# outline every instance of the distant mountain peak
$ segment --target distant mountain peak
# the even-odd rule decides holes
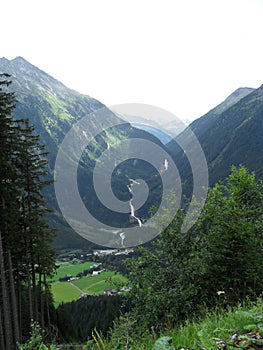
[[[30,64],[29,62],[22,57],[20,56],[18,56],[16,57],[10,61],[17,62],[21,62],[25,63]]]
[[[0,58],[0,61],[4,62],[9,65],[19,67],[23,66],[27,66],[32,68],[39,69],[33,65],[21,56],[18,56],[13,59],[10,60],[4,57],[2,58]]]
[[[241,98],[254,91],[255,90],[254,88],[246,87],[241,87],[237,89],[232,93],[228,96],[226,100],[230,98],[237,97],[241,97]]]
[[[1,59],[0,57],[0,60],[7,62],[9,62],[9,61],[6,57],[2,57]]]
[[[54,90],[60,91],[64,94],[70,90],[62,83],[44,71],[35,66],[22,57],[19,56],[11,60],[4,58],[0,58],[0,71],[10,74],[14,83],[13,88],[16,89],[15,84],[17,84],[21,93],[25,89],[32,92],[36,89],[40,89],[43,91],[48,91],[52,93]]]

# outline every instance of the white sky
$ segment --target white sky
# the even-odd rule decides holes
[[[0,56],[10,59],[21,56],[62,82],[69,87],[95,98],[109,106],[122,103],[144,103],[154,105],[167,110],[185,120],[191,120],[201,116],[223,100],[238,87],[259,87],[263,82],[263,0],[90,0],[10,0],[1,2],[1,27]]]

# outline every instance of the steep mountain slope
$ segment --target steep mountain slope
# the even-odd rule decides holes
[[[67,133],[74,122],[94,111],[104,107],[100,102],[88,96],[84,96],[68,88],[47,74],[31,64],[21,57],[18,57],[12,60],[0,59],[0,71],[5,72],[11,75],[12,84],[11,89],[15,92],[17,101],[16,105],[15,116],[29,118],[30,122],[34,125],[37,133],[41,135],[42,142],[45,144],[50,153],[51,165],[53,168],[57,148],[61,142],[65,134]]]
[[[55,161],[60,144],[74,123],[88,116],[90,128],[78,131],[86,137],[92,135],[91,129],[102,128],[102,132],[96,136],[94,141],[89,144],[81,157],[78,169],[78,180],[79,190],[87,206],[91,206],[93,211],[100,219],[104,219],[109,223],[120,220],[127,224],[130,219],[129,215],[121,216],[116,215],[100,204],[92,186],[92,172],[98,156],[106,149],[117,144],[122,139],[138,137],[143,138],[162,146],[158,139],[144,131],[135,129],[129,124],[125,122],[121,125],[104,130],[100,120],[94,112],[102,109],[106,111],[105,116],[111,119],[115,124],[123,121],[98,101],[68,88],[21,57],[17,57],[13,60],[0,59],[0,71],[11,75],[12,84],[9,89],[14,91],[16,96],[16,108],[14,113],[16,118],[29,118],[30,123],[34,125],[36,130],[49,153],[50,176],[53,177]],[[51,225],[58,229],[58,236],[55,240],[55,246],[60,249],[75,248],[90,248],[94,246],[75,233],[64,220],[59,211],[53,185],[45,190],[44,194],[49,204],[55,211],[51,218]],[[146,165],[137,163],[135,168],[131,163],[126,163],[119,171],[120,175],[113,179],[112,187],[118,197],[128,200],[131,195],[127,188],[129,177],[137,178],[136,172],[140,174],[140,178],[149,178],[154,176],[151,169]],[[156,180],[153,178],[153,186],[156,186]]]
[[[252,89],[246,88],[237,90],[221,104],[209,112],[204,116],[194,121],[189,127],[194,133],[198,139],[206,156],[209,170],[210,185],[213,185],[216,181],[224,179],[230,172],[231,165],[244,165],[258,176],[263,178],[263,96],[263,85],[257,89]],[[179,169],[183,169],[183,176],[189,182],[191,169],[187,165],[182,152],[175,142],[170,142],[168,146],[175,159]],[[184,139],[187,131],[179,135],[179,139]]]

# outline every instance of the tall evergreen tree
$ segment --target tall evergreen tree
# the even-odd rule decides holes
[[[0,74],[0,140],[1,144],[0,161],[0,280],[0,341],[3,346],[3,350],[16,349],[16,344],[28,332],[31,320],[41,321],[43,327],[45,326],[44,305],[48,305],[44,299],[50,295],[46,281],[46,276],[52,274],[55,265],[54,260],[54,251],[50,248],[50,243],[53,237],[53,233],[48,227],[45,220],[48,211],[41,192],[49,182],[45,180],[47,173],[46,168],[47,164],[45,148],[39,143],[39,136],[34,134],[34,128],[30,126],[27,120],[14,120],[11,115],[14,108],[14,94],[6,90],[10,83],[8,74]]]
[[[16,199],[18,192],[15,182],[16,180],[16,169],[12,159],[14,159],[13,146],[16,142],[16,135],[17,125],[12,119],[12,112],[14,108],[14,94],[6,91],[10,83],[8,80],[9,76],[6,74],[0,74],[0,141],[1,145],[0,158],[0,220],[1,224],[0,229],[0,267],[1,289],[1,301],[0,306],[3,317],[2,321],[4,338],[3,341],[6,349],[13,349],[15,346],[15,342],[19,340],[14,334],[13,329],[12,322],[16,314],[16,310],[12,310],[11,307],[9,288],[9,283],[13,284],[8,273],[10,265],[8,262],[8,257],[10,246],[9,238],[14,231],[19,213],[19,206]]]

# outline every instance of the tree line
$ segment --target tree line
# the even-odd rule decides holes
[[[87,296],[79,300],[73,301],[69,303],[64,303],[60,304],[56,311],[57,315],[57,325],[59,332],[60,342],[84,342],[88,339],[92,339],[92,333],[95,329],[101,333],[105,337],[109,331],[113,326],[115,320],[130,310],[129,305],[129,298],[123,295],[108,296],[102,295],[96,296]]]
[[[52,309],[52,300],[46,278],[51,275],[55,267],[54,252],[50,246],[54,233],[46,223],[46,216],[49,211],[45,203],[42,193],[43,188],[51,182],[47,178],[47,164],[45,147],[40,143],[39,136],[35,134],[34,127],[30,125],[28,119],[14,120],[12,115],[15,105],[15,94],[9,91],[10,78],[9,74],[0,74],[0,142],[1,146],[0,157],[0,348],[4,350],[11,350],[16,348],[17,344],[23,342],[29,335],[32,323],[36,320],[43,328],[51,329]]]

